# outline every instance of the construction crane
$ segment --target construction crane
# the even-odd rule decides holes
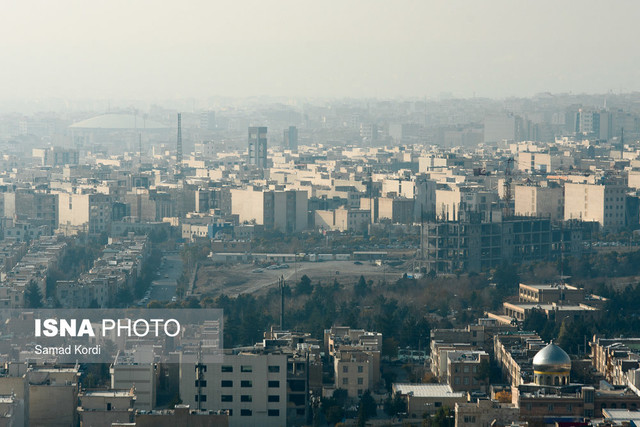
[[[514,160],[513,156],[506,160],[505,171],[505,175],[503,191],[503,199],[504,203],[503,214],[504,218],[510,218],[512,213],[511,210],[512,190],[511,192],[512,176],[512,171]]]

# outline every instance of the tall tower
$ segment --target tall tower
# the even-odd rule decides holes
[[[284,130],[284,136],[283,140],[284,144],[283,144],[285,149],[293,150],[297,150],[298,146],[298,131],[297,127],[293,126],[289,126],[289,128]]]
[[[248,163],[256,166],[259,168],[267,168],[267,127],[248,127]]]
[[[177,167],[180,167],[182,163],[182,143],[181,122],[181,113],[178,113],[178,117],[177,144],[176,161],[177,159]]]

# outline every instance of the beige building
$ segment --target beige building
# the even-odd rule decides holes
[[[306,229],[308,225],[308,197],[306,191],[289,190],[285,191],[244,189],[231,189],[231,204],[232,214],[237,215],[240,222],[254,222],[259,225],[264,225],[266,230],[279,230],[283,232],[298,232]]]
[[[517,215],[530,216],[549,216],[553,221],[562,220],[564,217],[564,199],[563,188],[559,187],[546,187],[515,185],[514,212]]]
[[[347,209],[343,207],[333,210],[315,210],[315,227],[320,230],[332,230],[356,232],[361,232],[366,231],[371,218],[371,214],[369,210],[357,209]]]
[[[575,165],[574,158],[563,153],[552,153],[530,152],[524,151],[526,152],[519,152],[517,156],[517,167],[519,171],[529,173],[534,172],[549,173],[569,168]]]
[[[393,223],[409,224],[413,223],[414,215],[414,200],[400,197],[382,197],[378,199],[378,220],[388,219]]]
[[[29,368],[26,375],[28,387],[28,414],[30,427],[65,427],[76,425],[77,421],[78,385],[79,373],[77,368]]]
[[[152,410],[156,404],[156,391],[157,375],[156,364],[154,363],[153,350],[149,348],[139,348],[134,350],[119,352],[110,368],[111,382],[111,389],[116,390],[126,390],[133,389],[136,396],[135,409]]]
[[[112,209],[113,203],[112,196],[97,193],[91,194],[80,194],[58,193],[59,227],[64,228],[69,233],[81,231],[91,234],[98,234],[109,231],[112,218]]]
[[[264,354],[242,353],[240,354],[225,354],[222,363],[214,364],[201,364],[200,374],[196,368],[197,358],[196,354],[183,354],[180,366],[180,395],[184,404],[199,410],[228,411],[230,427],[246,427],[254,426],[265,427],[278,427],[286,425],[287,415],[287,354]]]
[[[604,184],[570,183],[565,183],[565,195],[564,220],[578,219],[597,222],[605,229],[617,229],[625,226],[626,222],[626,212],[625,208],[626,194],[626,186],[621,181],[611,181]]]
[[[544,304],[555,303],[572,303],[577,304],[585,301],[586,294],[584,289],[565,284],[549,284],[531,285],[519,283],[519,302],[530,303],[540,303]]]
[[[370,332],[360,329],[352,329],[348,327],[335,326],[330,329],[324,331],[324,340],[325,350],[333,360],[334,372],[334,384],[336,389],[340,388],[347,390],[349,397],[358,398],[367,390],[377,385],[380,380],[380,355],[382,348],[382,334],[377,332]]]
[[[447,382],[454,391],[484,391],[489,378],[482,371],[483,363],[488,365],[489,361],[489,354],[484,351],[449,351],[447,354]]]

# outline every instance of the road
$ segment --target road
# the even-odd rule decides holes
[[[150,300],[165,301],[170,301],[172,297],[176,296],[177,280],[182,273],[182,260],[179,254],[172,254],[165,254],[165,261],[158,271],[158,278],[152,282]]]

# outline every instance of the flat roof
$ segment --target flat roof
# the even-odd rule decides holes
[[[467,395],[463,392],[453,392],[450,385],[442,384],[420,384],[396,383],[392,387],[397,391],[404,395],[407,394],[411,394],[415,397],[464,397]]]

